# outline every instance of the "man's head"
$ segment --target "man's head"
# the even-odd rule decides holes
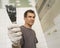
[[[32,26],[35,20],[35,12],[32,10],[27,10],[24,14],[25,25],[26,23],[27,25]]]

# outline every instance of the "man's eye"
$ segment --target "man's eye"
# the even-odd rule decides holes
[[[35,18],[35,17],[36,16],[32,17]]]
[[[31,18],[35,18],[35,15],[34,17],[30,16],[28,17]]]
[[[31,16],[28,17],[31,18]]]

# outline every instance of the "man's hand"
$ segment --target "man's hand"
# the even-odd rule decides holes
[[[12,25],[8,27],[8,35],[12,42],[14,46],[18,46],[16,45],[20,44],[20,39],[22,39],[22,33],[19,25],[15,24],[12,24]]]

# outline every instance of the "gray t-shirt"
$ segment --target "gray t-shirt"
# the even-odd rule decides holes
[[[35,34],[34,30],[30,29],[32,28],[27,28],[23,26],[19,27],[21,28],[22,35],[23,37],[21,41],[21,42],[22,47],[20,48],[36,48],[36,43],[38,42]]]

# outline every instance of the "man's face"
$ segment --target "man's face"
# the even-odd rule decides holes
[[[25,23],[31,26],[32,26],[35,20],[35,14],[33,13],[28,12],[27,15],[28,16],[23,19],[25,19]]]

